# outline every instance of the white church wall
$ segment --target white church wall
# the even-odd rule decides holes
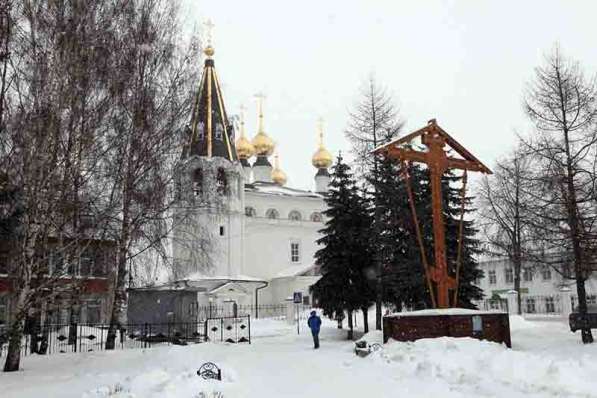
[[[265,195],[247,192],[245,196],[245,207],[252,207],[255,211],[255,216],[244,218],[244,254],[243,273],[250,276],[268,279],[274,278],[282,271],[290,267],[310,265],[314,263],[314,256],[318,248],[316,241],[321,236],[319,232],[324,226],[323,222],[311,221],[311,214],[315,213],[321,213],[325,206],[322,198],[298,197],[271,195]],[[278,215],[277,219],[267,218],[267,211],[274,208]],[[301,221],[288,219],[291,212],[299,212]],[[298,258],[292,256],[291,249],[293,244],[298,244]]]

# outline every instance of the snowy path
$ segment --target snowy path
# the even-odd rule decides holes
[[[352,353],[353,343],[343,340],[345,331],[337,331],[330,322],[322,331],[322,348],[316,351],[311,348],[310,336],[305,333],[297,337],[295,328],[276,321],[257,323],[255,332],[258,336],[251,345],[227,345],[207,344],[185,347],[166,347],[143,350],[66,355],[52,358],[27,358],[23,364],[25,370],[16,374],[0,374],[0,396],[5,397],[136,397],[197,397],[200,391],[220,391],[225,398],[238,397],[400,397],[496,397],[597,397],[597,347],[584,347],[578,343],[578,335],[570,334],[562,322],[523,322],[513,319],[514,350],[509,350],[495,344],[466,339],[447,339],[425,340],[412,344],[393,343],[385,346],[384,352],[360,359]],[[223,368],[223,382],[203,381],[194,374],[204,361],[213,361]],[[123,390],[119,393],[113,393],[117,386]]]

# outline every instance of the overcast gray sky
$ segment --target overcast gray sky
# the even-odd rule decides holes
[[[214,23],[215,60],[229,113],[237,113],[241,102],[247,107],[248,134],[253,137],[256,126],[256,103],[252,97],[257,91],[266,94],[265,123],[267,132],[277,143],[283,168],[287,173],[291,187],[312,189],[315,170],[309,161],[316,148],[316,122],[319,116],[325,118],[325,144],[334,154],[351,150],[343,132],[347,122],[347,111],[357,98],[358,88],[371,72],[393,92],[406,122],[404,133],[422,127],[431,117],[489,166],[515,143],[515,129],[524,132],[526,121],[520,104],[523,90],[543,56],[557,41],[565,54],[581,61],[589,75],[597,71],[597,1],[553,0],[488,1],[476,0],[447,1],[349,0],[320,1],[226,0],[187,0],[187,20],[199,24],[209,17]]]

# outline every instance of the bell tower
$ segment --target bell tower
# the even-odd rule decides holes
[[[210,30],[213,25],[207,25],[208,31],[207,45],[204,49],[205,60],[199,88],[194,98],[191,119],[187,129],[187,140],[183,147],[182,155],[176,170],[176,193],[178,201],[174,224],[174,237],[172,246],[174,261],[174,278],[179,279],[190,275],[217,276],[235,276],[241,273],[242,231],[242,217],[244,210],[244,180],[243,169],[234,142],[235,135],[234,128],[228,117],[219,80],[215,68],[214,58],[215,51],[212,45]]]

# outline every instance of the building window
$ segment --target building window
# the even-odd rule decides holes
[[[87,249],[82,252],[80,256],[79,267],[80,275],[85,277],[94,275],[94,257],[93,253],[91,249]]]
[[[217,172],[217,191],[220,195],[224,195],[228,194],[228,189],[226,175],[225,171],[223,168],[219,168]]]
[[[532,272],[531,268],[524,268],[523,271],[523,278],[525,282],[531,282],[533,278]]]
[[[93,324],[97,324],[101,322],[101,300],[90,300],[85,302],[85,307],[86,323]]]
[[[306,306],[310,305],[310,296],[306,295],[303,295],[303,305],[308,305]]]
[[[291,242],[290,247],[290,254],[291,262],[294,263],[299,263],[300,261],[300,246],[298,242]]]
[[[192,180],[192,189],[195,196],[198,196],[202,194],[203,176],[202,172],[200,169],[196,169],[193,173]]]
[[[536,306],[535,299],[533,298],[527,298],[526,301],[526,312],[529,313],[535,313],[536,311]]]
[[[490,270],[489,272],[488,270],[489,284],[492,285],[493,285],[497,283],[496,271],[494,270]]]
[[[289,213],[289,220],[294,221],[300,221],[302,218],[301,213],[295,210],[294,210]]]
[[[50,275],[55,276],[61,276],[66,273],[65,264],[63,254],[56,250],[51,252],[49,260],[49,271]]]
[[[275,209],[268,209],[266,213],[266,218],[271,219],[277,219],[279,218],[279,214],[277,210]]]
[[[255,217],[256,215],[256,210],[252,207],[245,207],[245,215],[248,217]]]
[[[0,295],[0,331],[1,333],[2,329],[6,327],[8,323],[8,295]]]
[[[549,313],[554,313],[555,311],[555,307],[554,298],[552,297],[546,297],[545,300],[545,304],[546,312]]]
[[[544,267],[542,271],[542,279],[545,281],[551,280],[552,275],[551,274],[551,269],[548,267]]]
[[[9,260],[8,255],[0,253],[0,274],[7,274],[9,269]]]
[[[513,275],[513,270],[512,268],[508,268],[506,269],[505,270],[505,279],[506,283],[513,283],[514,280]]]
[[[313,214],[312,212],[310,219],[314,222],[322,222],[323,220],[322,214],[318,212],[314,212]]]
[[[224,236],[225,234],[225,230],[224,226],[220,226],[219,228],[219,232],[220,236]]]

